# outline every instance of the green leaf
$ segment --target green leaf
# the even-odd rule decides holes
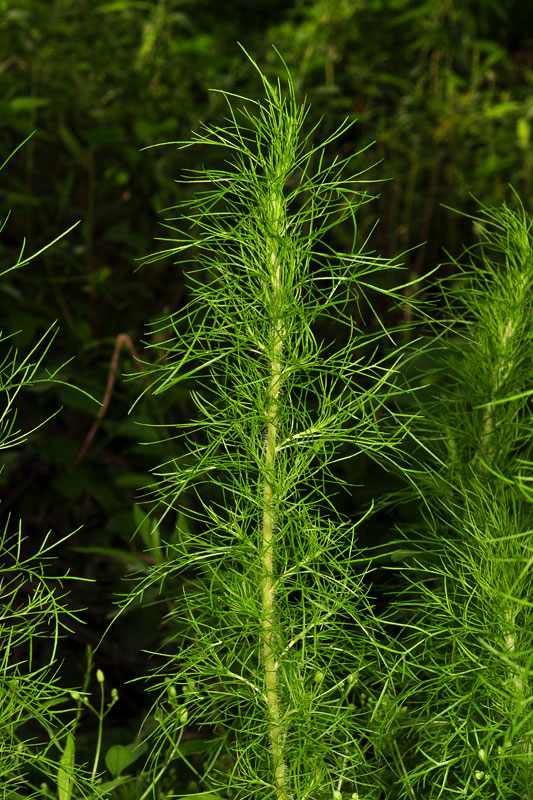
[[[104,3],[99,5],[96,10],[99,13],[108,13],[113,12],[128,11],[132,9],[149,10],[151,6],[149,2],[145,2],[132,0],[115,0],[115,2]]]
[[[493,119],[501,118],[509,114],[513,114],[520,109],[519,103],[512,101],[506,101],[508,102],[503,102],[492,105],[488,105],[482,110],[486,118]]]
[[[531,137],[531,127],[529,121],[524,117],[520,117],[516,123],[516,130],[518,142],[519,146],[523,149],[527,149],[530,143]]]
[[[203,739],[191,739],[180,744],[177,756],[208,753],[216,748],[217,744],[217,740]]]
[[[58,792],[58,800],[70,800],[72,793],[72,774],[74,766],[75,748],[75,743],[73,735],[68,733],[64,749],[59,763],[57,780]]]
[[[78,552],[90,553],[100,555],[104,555],[130,563],[138,564],[141,568],[146,568],[146,562],[136,554],[117,548],[111,547],[85,546],[87,547],[80,546],[80,547],[71,548]]]
[[[94,787],[94,794],[91,796],[94,798],[102,798],[102,800],[108,800],[109,793],[114,789],[119,786],[131,780],[131,778],[127,776],[119,776],[110,781],[105,782]]]
[[[140,534],[147,548],[151,548],[154,544],[152,536],[152,525],[149,517],[138,504],[133,504],[133,515],[136,528]]]
[[[126,474],[119,475],[114,479],[114,483],[118,486],[129,488],[143,488],[149,484],[153,484],[154,480],[153,476],[149,474],[125,473]]]
[[[181,795],[173,795],[178,800],[185,800],[188,798],[194,798],[197,800],[224,800],[219,795],[215,795],[211,793],[207,792],[200,792],[202,793],[197,793]]]
[[[111,774],[116,777],[126,768],[132,763],[132,756],[130,750],[126,747],[122,745],[113,745],[108,750],[105,756],[105,762],[108,769]]]
[[[42,107],[50,104],[50,100],[47,98],[27,96],[15,97],[10,102],[11,110],[16,113],[35,110]]]

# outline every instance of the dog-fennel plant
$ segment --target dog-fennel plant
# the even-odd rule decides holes
[[[64,704],[70,700],[68,693],[57,682],[57,655],[59,638],[69,629],[69,618],[76,616],[68,607],[64,585],[71,578],[67,575],[55,575],[50,564],[54,545],[49,532],[31,553],[25,544],[21,520],[16,523],[8,512],[0,530],[0,797],[7,800],[35,797],[55,797],[57,792],[79,791],[79,796],[87,796],[88,781],[82,771],[75,767],[73,734],[65,722]],[[22,444],[45,423],[39,423],[31,431],[18,428],[17,405],[21,391],[27,391],[38,384],[62,382],[57,376],[61,368],[49,373],[44,368],[45,357],[58,331],[54,322],[27,354],[21,355],[11,341],[14,335],[0,331],[0,342],[3,351],[0,366],[0,395],[2,402],[0,417],[0,449],[3,453]],[[26,258],[24,241],[15,264],[0,268],[0,278],[28,264],[54,243],[57,239]],[[0,165],[1,170],[33,134],[29,135]],[[10,213],[0,223],[0,233],[5,229]],[[8,460],[3,458],[0,465],[0,474]],[[53,788],[53,794],[48,794],[47,785]]]
[[[70,575],[68,570],[57,575],[53,565],[55,548],[71,535],[58,542],[49,530],[39,542],[25,542],[22,520],[15,522],[8,512],[0,530],[0,800],[103,800],[128,779],[113,769],[112,752],[106,751],[106,763],[112,779],[103,781],[101,763],[102,723],[119,696],[113,688],[109,702],[104,697],[104,675],[100,669],[96,673],[100,700],[98,709],[92,707],[88,690],[92,667],[92,652],[88,647],[88,663],[82,686],[69,690],[61,682],[59,658],[61,638],[69,634],[72,619],[79,621],[66,587],[74,580],[89,580]],[[0,397],[3,401],[0,416],[0,451],[22,446],[47,421],[39,423],[30,431],[18,427],[18,402],[21,392],[30,391],[37,385],[62,384],[91,395],[58,377],[64,365],[52,371],[46,370],[46,356],[58,331],[55,321],[25,355],[11,341],[14,335],[0,331],[0,343],[3,349],[0,367]],[[91,769],[81,763],[78,752],[78,727],[82,711],[92,711],[99,721]],[[24,256],[25,241],[15,263],[0,270],[0,278],[28,264],[72,229],[75,225],[30,256]],[[30,137],[26,138],[0,166],[1,170]],[[9,217],[0,222],[0,233],[5,228]],[[131,748],[130,761],[137,756],[138,750]],[[2,458],[0,473],[9,462]]]
[[[423,376],[431,376],[432,391],[413,394],[420,411],[412,425],[413,436],[431,446],[433,467],[420,471],[418,489],[425,499],[420,527],[405,531],[393,557],[403,565],[387,567],[402,576],[394,586],[392,605],[403,651],[395,662],[390,649],[383,653],[395,697],[388,713],[382,715],[382,737],[395,730],[394,747],[401,746],[405,785],[398,798],[482,798],[486,800],[533,800],[533,566],[531,477],[533,433],[531,399],[533,336],[533,227],[519,200],[516,212],[505,204],[495,208],[480,204],[480,215],[472,218],[481,241],[467,251],[469,266],[455,260],[453,277],[441,279],[443,306],[451,312],[446,340],[423,365]],[[419,366],[413,374],[419,384]],[[397,708],[406,710],[399,718]]]
[[[172,438],[175,457],[153,470],[157,479],[145,496],[153,502],[158,538],[162,521],[170,514],[175,528],[167,542],[154,541],[154,565],[121,600],[122,610],[155,593],[169,604],[163,662],[150,678],[158,696],[152,711],[159,724],[151,732],[155,788],[173,758],[181,756],[196,774],[202,797],[297,799],[378,798],[384,771],[376,766],[368,709],[359,700],[383,691],[371,682],[386,637],[369,596],[369,558],[357,548],[358,526],[372,515],[373,503],[359,503],[355,523],[336,511],[334,497],[343,480],[337,463],[356,456],[371,458],[384,466],[401,463],[409,416],[388,408],[405,345],[398,342],[405,323],[386,329],[371,302],[378,293],[396,309],[416,301],[404,291],[410,282],[383,289],[403,267],[355,247],[356,212],[371,199],[360,187],[365,179],[346,171],[353,157],[329,159],[327,146],[352,129],[348,121],[318,147],[304,130],[308,107],[297,102],[289,71],[285,97],[280,84],[271,84],[251,59],[259,74],[266,97],[261,103],[225,93],[229,114],[226,126],[208,126],[179,146],[212,146],[227,150],[227,169],[190,170],[190,181],[206,186],[180,206],[180,222],[191,226],[187,234],[169,217],[165,226],[173,233],[166,248],[142,260],[147,263],[177,255],[198,265],[188,269],[190,296],[186,307],[151,324],[157,336],[155,362],[145,364],[153,394],[179,398],[180,383],[194,381],[190,394],[197,416],[182,423]],[[194,751],[194,741],[182,743],[185,726],[207,729],[202,769],[186,755]],[[345,220],[354,225],[353,253],[336,251],[330,230]],[[376,324],[365,330],[364,313]]]

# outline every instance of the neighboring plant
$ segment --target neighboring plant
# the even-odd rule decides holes
[[[531,800],[533,796],[533,511],[532,507],[533,425],[531,399],[533,336],[533,224],[520,204],[517,213],[506,206],[492,208],[481,205],[481,215],[472,218],[482,241],[470,250],[470,269],[454,260],[455,275],[442,281],[442,297],[451,314],[453,334],[414,381],[431,376],[434,383],[430,396],[418,395],[421,413],[412,434],[431,445],[437,458],[431,480],[421,483],[423,522],[418,530],[404,531],[401,550],[394,551],[393,559],[407,564],[388,568],[399,571],[391,605],[399,627],[402,653],[396,664],[383,654],[388,666],[384,674],[394,687],[394,702],[383,717],[382,735],[393,733],[402,746],[404,788],[394,795],[399,798],[482,798],[486,800]],[[395,714],[399,707],[405,712],[402,720]]]
[[[399,291],[412,284],[383,289],[379,285],[401,267],[358,248],[349,253],[335,252],[328,237],[330,228],[348,219],[356,226],[356,213],[371,198],[358,186],[366,180],[344,171],[355,156],[331,160],[325,147],[351,130],[348,121],[322,145],[311,144],[311,133],[301,133],[308,108],[297,103],[289,72],[287,97],[258,70],[267,98],[261,103],[247,100],[237,116],[228,93],[229,118],[227,127],[209,127],[184,145],[226,147],[229,169],[193,171],[191,181],[207,183],[180,218],[192,224],[193,232],[168,239],[170,247],[147,258],[147,262],[192,250],[199,278],[190,273],[191,298],[184,310],[156,322],[158,363],[146,365],[154,395],[169,392],[193,375],[202,389],[190,392],[198,414],[175,435],[175,458],[156,469],[158,503],[177,520],[170,542],[154,541],[152,569],[122,601],[123,609],[153,592],[170,602],[168,647],[153,682],[160,695],[153,715],[159,724],[153,729],[154,787],[162,779],[171,760],[180,755],[196,775],[196,788],[239,798],[307,799],[375,796],[384,779],[375,763],[365,696],[377,699],[387,686],[374,686],[373,673],[381,658],[378,642],[386,636],[369,598],[369,560],[357,546],[358,526],[372,514],[373,502],[360,510],[357,522],[340,518],[333,497],[343,481],[338,462],[363,454],[385,466],[400,463],[410,415],[392,412],[389,407],[404,349],[395,338],[405,325],[387,331],[371,305],[374,290],[402,308],[415,301]],[[194,751],[182,746],[183,730],[190,725],[212,730]],[[185,754],[210,750],[202,768]],[[363,330],[364,314],[376,318],[377,329]],[[165,227],[180,231],[170,220]]]
[[[9,514],[0,532],[0,794],[2,800],[20,800],[34,797],[67,800],[75,797],[102,798],[113,788],[126,780],[114,772],[113,752],[107,754],[106,763],[113,779],[104,785],[97,777],[103,718],[117,698],[116,691],[112,692],[111,703],[104,707],[103,689],[99,711],[93,709],[99,720],[96,750],[91,773],[76,765],[76,729],[83,706],[91,709],[87,689],[92,667],[90,658],[82,692],[69,692],[59,684],[58,644],[60,637],[70,632],[69,621],[77,618],[68,602],[64,584],[73,578],[67,572],[58,576],[51,571],[52,552],[61,542],[51,540],[50,531],[30,552],[20,520],[14,531]],[[43,362],[58,330],[54,322],[27,355],[21,358],[16,348],[10,347],[2,356],[0,367],[0,394],[4,401],[0,419],[0,451],[20,445],[45,423],[40,423],[31,431],[22,431],[15,427],[17,420],[16,402],[19,392],[40,384],[59,383],[71,386],[57,377],[62,367],[52,373],[45,370]],[[0,277],[27,264],[55,242],[24,259],[25,242],[15,265],[1,270]],[[0,343],[5,344],[14,334],[3,335],[0,331]],[[18,149],[24,145],[23,141],[1,166],[0,171]],[[103,673],[98,669],[97,680],[101,688]],[[76,700],[77,709],[72,709],[72,699]],[[0,232],[5,226],[7,218],[0,225]]]
[[[52,671],[56,656],[59,634],[68,628],[69,613],[64,602],[64,595],[56,593],[66,575],[59,578],[44,569],[53,545],[49,541],[49,534],[31,555],[24,555],[24,543],[20,521],[14,534],[9,531],[10,521],[9,515],[0,535],[0,596],[1,600],[0,623],[1,660],[0,685],[2,700],[0,707],[0,777],[4,798],[28,797],[29,790],[40,796],[42,790],[32,784],[28,769],[61,785],[75,782],[76,776],[70,762],[71,744],[63,722],[55,707],[64,700],[65,692],[57,686]],[[20,359],[12,347],[3,355],[0,367],[0,389],[4,402],[0,419],[0,446],[2,450],[22,444],[33,431],[22,432],[14,427],[17,419],[16,398],[22,388],[53,380],[56,374],[42,378],[41,364],[57,332],[54,323],[26,357]],[[33,664],[35,646],[44,634],[50,642],[47,662],[38,668]],[[23,259],[24,242],[18,260],[13,266],[2,270],[0,277],[26,264],[40,253]],[[35,726],[44,732],[45,741],[35,741]],[[33,738],[28,740],[23,734],[31,723]],[[0,342],[5,343],[13,336],[0,334]],[[5,227],[9,214],[0,226],[0,232]],[[17,150],[2,163],[1,170]]]

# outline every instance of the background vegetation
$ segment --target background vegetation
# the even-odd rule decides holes
[[[180,309],[186,300],[183,272],[170,261],[158,262],[134,275],[135,261],[150,251],[159,234],[158,211],[179,201],[191,190],[174,182],[184,168],[200,165],[200,150],[163,147],[141,152],[149,144],[187,138],[200,121],[216,123],[226,113],[223,97],[207,90],[212,86],[252,97],[261,90],[236,43],[240,40],[271,79],[281,72],[272,44],[284,55],[301,96],[308,95],[317,138],[325,138],[347,117],[359,120],[334,146],[340,158],[375,140],[358,161],[370,180],[386,181],[368,187],[381,197],[358,218],[360,242],[372,231],[372,248],[386,258],[408,250],[402,259],[414,278],[430,272],[447,251],[454,254],[479,238],[475,223],[440,206],[442,202],[467,214],[477,210],[470,192],[489,206],[510,198],[509,182],[532,212],[533,37],[528,26],[528,3],[493,0],[292,0],[236,0],[226,4],[209,0],[120,0],[98,3],[91,0],[0,0],[0,163],[33,131],[37,131],[1,173],[0,220],[12,209],[0,246],[2,264],[16,263],[22,240],[32,254],[80,219],[82,223],[28,266],[3,278],[0,288],[1,326],[24,355],[55,318],[60,328],[45,364],[50,371],[76,356],[62,371],[62,379],[105,401],[102,410],[87,396],[63,384],[36,383],[19,394],[18,409],[25,428],[33,428],[63,405],[63,410],[24,445],[3,455],[1,514],[21,518],[29,554],[38,550],[45,531],[52,528],[61,569],[93,581],[77,584],[71,605],[87,609],[68,622],[72,632],[59,642],[64,685],[83,682],[86,646],[95,647],[113,614],[112,600],[124,573],[148,563],[146,525],[132,538],[146,510],[135,491],[150,481],[149,468],[168,459],[168,444],[158,444],[153,429],[136,425],[127,414],[140,388],[122,375],[138,371],[145,323]],[[135,610],[134,626],[126,613],[97,651],[96,664],[120,694],[107,719],[106,745],[130,740],[147,709],[133,679],[147,669],[141,648],[156,649],[164,638],[161,605],[147,603]],[[188,421],[190,383],[156,400],[147,392],[136,408],[136,419],[157,425]],[[364,461],[347,479],[363,485],[370,497],[383,475]],[[81,741],[94,742],[96,718],[85,714],[80,722]],[[351,247],[350,233],[341,226],[335,234],[338,249]],[[384,511],[379,532],[385,542],[390,528]],[[45,665],[49,654],[44,646],[33,658]]]

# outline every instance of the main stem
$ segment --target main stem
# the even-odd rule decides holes
[[[524,776],[527,793],[524,798],[528,800],[533,800],[533,770],[532,766],[533,744],[529,737],[526,741],[523,737],[520,741],[525,764]],[[504,615],[505,622],[507,626],[505,632],[505,640],[507,652],[512,656],[514,655],[516,646],[515,621],[515,616],[518,610],[513,613],[510,609],[507,609]],[[518,673],[511,669],[510,676],[516,691],[516,703],[519,703],[521,707],[525,707],[527,703],[528,687],[524,684],[523,673],[521,669]]]
[[[507,320],[501,340],[500,356],[495,370],[491,397],[496,398],[499,391],[511,366],[511,354],[510,349],[517,327],[517,322],[512,317]],[[492,403],[485,408],[481,441],[478,457],[490,458],[490,450],[495,432],[494,419],[494,406]],[[514,656],[516,645],[516,629],[515,620],[517,611],[508,607],[504,614],[504,638],[507,652]],[[528,792],[527,800],[533,800],[533,779],[531,765],[531,757],[533,753],[533,742],[529,739],[522,743],[522,750],[526,758],[525,777]],[[527,693],[522,674],[510,669],[509,674],[510,679],[516,690],[516,703],[523,705]],[[524,290],[526,279],[523,274],[517,281],[515,301],[519,309],[525,301]],[[485,467],[481,465],[481,471],[485,472]]]
[[[270,205],[272,234],[269,246],[269,270],[271,282],[272,322],[270,356],[270,375],[267,392],[266,405],[267,425],[263,479],[262,512],[262,636],[269,735],[273,761],[274,779],[277,800],[287,800],[287,771],[283,753],[283,737],[278,687],[278,665],[275,652],[274,562],[276,507],[276,489],[275,470],[279,400],[283,370],[282,356],[285,331],[282,316],[282,278],[278,247],[279,236],[283,233],[283,217],[284,199],[280,191],[272,193]]]

